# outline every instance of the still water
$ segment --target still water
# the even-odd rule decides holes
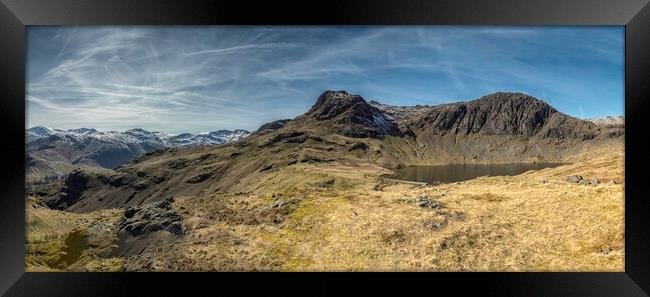
[[[406,167],[396,170],[396,174],[392,178],[404,180],[430,183],[439,182],[447,183],[468,180],[483,176],[508,176],[520,174],[530,170],[537,170],[562,165],[562,163],[514,163],[510,164],[459,164],[426,166],[418,166]]]

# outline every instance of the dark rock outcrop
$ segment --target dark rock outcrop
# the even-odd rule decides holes
[[[350,146],[348,150],[350,151],[359,150],[363,150],[364,152],[368,150],[368,148],[369,148],[367,144],[362,142],[357,142]]]
[[[162,230],[167,231],[173,234],[179,235],[183,235],[183,229],[180,222],[182,218],[172,208],[173,198],[166,198],[168,199],[140,206],[126,208],[123,215],[118,222],[118,232],[123,231],[128,233],[133,236],[143,235],[152,232]]]
[[[423,208],[436,209],[444,208],[443,207],[442,203],[434,199],[427,197],[418,197],[415,202],[417,205]]]
[[[49,208],[63,210],[79,201],[83,193],[89,187],[89,182],[92,178],[88,172],[81,170],[74,170],[65,178],[61,192],[56,195],[44,199],[44,201]]]
[[[281,142],[284,141],[291,141],[297,137],[305,136],[303,135],[306,133],[299,131],[289,131],[285,132],[279,133],[275,135],[266,142],[260,145],[260,147],[268,147]],[[298,143],[298,141],[294,140],[293,141],[294,143]]]
[[[263,124],[260,127],[256,132],[257,133],[273,131],[277,130],[285,126],[292,119],[281,119],[283,120],[279,120]]]

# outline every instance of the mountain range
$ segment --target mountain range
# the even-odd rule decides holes
[[[247,130],[220,130],[212,132],[197,133],[168,134],[157,132],[150,132],[140,128],[123,131],[101,131],[91,128],[83,128],[63,130],[38,126],[25,130],[26,144],[26,161],[27,181],[28,185],[56,179],[68,173],[76,166],[107,168],[114,168],[145,153],[161,149],[202,145],[218,145],[238,140],[249,135]]]
[[[471,101],[429,106],[401,107],[385,105],[342,91],[327,91],[318,97],[313,107],[305,113],[295,118],[265,124],[254,133],[219,146],[203,146],[185,147],[149,152],[112,170],[102,171],[75,169],[64,178],[38,194],[50,207],[75,212],[84,212],[100,209],[141,205],[174,196],[200,196],[204,193],[265,192],[290,188],[299,183],[319,182],[322,176],[318,171],[304,168],[324,168],[319,166],[352,166],[391,169],[403,166],[459,163],[565,162],[574,154],[608,141],[619,141],[625,132],[622,126],[602,126],[561,113],[543,101],[521,93],[498,92]]]
[[[604,117],[594,118],[589,118],[585,120],[595,123],[596,125],[603,126],[617,126],[624,127],[625,123],[624,117],[622,116],[608,116]]]

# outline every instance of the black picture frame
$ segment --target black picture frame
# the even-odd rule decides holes
[[[650,202],[644,172],[650,165],[650,146],[646,140],[650,125],[644,116],[650,106],[650,6],[647,0],[608,1],[604,0],[550,1],[546,0],[450,1],[403,0],[291,2],[208,1],[120,0],[0,0],[0,124],[3,142],[0,146],[2,176],[0,190],[0,292],[4,296],[95,296],[190,295],[204,291],[216,296],[231,290],[239,295],[256,292],[265,295],[301,295],[375,293],[397,293],[404,295],[418,289],[434,294],[451,289],[454,295],[467,293],[492,296],[648,296],[650,291]],[[396,275],[392,273],[349,274],[329,273],[51,273],[25,272],[24,136],[25,122],[25,26],[34,25],[202,25],[206,24],[259,25],[425,25],[624,25],[626,40],[625,83],[625,118],[626,124],[625,151],[625,272],[615,273],[409,273]]]

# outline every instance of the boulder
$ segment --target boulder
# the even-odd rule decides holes
[[[425,197],[418,197],[416,200],[416,204],[422,208],[437,209],[443,208],[443,204],[435,200]]]
[[[440,222],[432,221],[425,223],[425,227],[435,231],[439,230],[443,228],[448,224],[448,220],[446,219],[444,219],[444,220]]]
[[[464,213],[460,211],[456,211],[454,212],[455,218],[456,220],[460,221],[464,221],[465,219],[465,213]]]
[[[284,201],[280,201],[282,200],[274,202],[271,206],[271,208],[278,208],[284,206],[288,204],[288,202]]]
[[[360,150],[367,151],[369,147],[368,146],[366,143],[360,142],[356,142],[348,149],[349,151]]]
[[[258,171],[261,172],[267,171],[273,168],[273,164],[270,164],[263,167],[263,168]]]
[[[583,177],[579,175],[570,175],[572,176],[568,176],[564,179],[568,182],[573,183],[579,183],[582,179],[583,181]]]

